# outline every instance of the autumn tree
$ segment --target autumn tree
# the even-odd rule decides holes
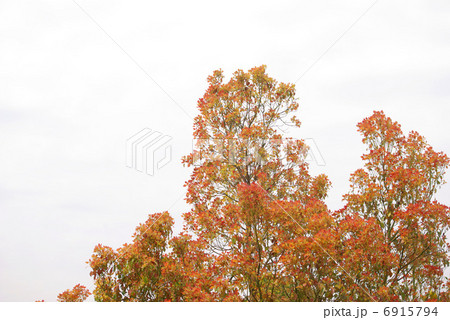
[[[205,94],[198,102],[199,114],[194,121],[194,134],[197,144],[193,152],[182,160],[185,164],[193,167],[193,172],[187,184],[187,202],[192,205],[192,210],[184,215],[187,229],[208,243],[207,252],[213,256],[227,281],[240,292],[241,298],[246,301],[304,300],[319,300],[325,297],[320,294],[306,294],[314,284],[323,286],[323,282],[314,279],[321,273],[317,270],[328,264],[312,263],[308,279],[298,280],[299,274],[287,272],[289,267],[293,271],[295,263],[306,263],[310,240],[301,241],[302,233],[313,237],[328,226],[328,210],[323,202],[329,186],[329,180],[323,175],[313,178],[308,172],[308,165],[305,160],[308,148],[302,140],[285,137],[280,133],[280,128],[290,126],[299,127],[300,123],[295,115],[298,105],[295,95],[295,87],[291,84],[279,83],[267,75],[265,65],[245,72],[238,69],[227,83],[221,70],[216,71],[208,79],[209,86]],[[297,220],[304,222],[304,216],[308,216],[304,229],[310,224],[322,224],[315,230],[303,231]],[[295,255],[298,260],[288,258]]]
[[[82,302],[86,300],[91,294],[89,290],[84,286],[80,284],[78,284],[73,287],[73,289],[69,289],[61,293],[57,296],[57,301],[60,302]]]
[[[187,189],[186,201],[192,209],[185,213],[183,231],[175,237],[172,233],[174,221],[168,212],[151,214],[146,222],[138,226],[131,242],[116,249],[101,245],[96,246],[89,264],[95,283],[94,297],[96,301],[399,301],[450,300],[450,284],[442,274],[449,263],[446,236],[449,226],[449,208],[434,199],[449,163],[447,156],[432,149],[416,131],[404,137],[399,124],[377,111],[357,125],[369,152],[362,157],[366,165],[351,175],[351,191],[344,196],[345,208],[331,213],[324,201],[331,183],[325,175],[314,177],[309,174],[306,158],[308,148],[303,140],[285,137],[285,128],[301,126],[295,114],[299,106],[294,85],[278,82],[267,75],[265,65],[247,71],[237,70],[227,82],[222,71],[215,71],[208,79],[208,88],[198,103],[199,114],[194,121],[195,149],[181,161],[193,171],[185,185]],[[74,295],[75,288],[60,295],[65,299]]]
[[[94,297],[96,301],[110,302],[119,301],[208,301],[223,300],[233,300],[233,292],[229,290],[227,285],[220,280],[211,258],[204,252],[204,243],[200,240],[193,240],[191,235],[182,233],[176,237],[172,237],[173,220],[167,212],[151,214],[146,222],[137,227],[131,244],[125,244],[117,250],[101,245],[97,245],[91,258],[88,262],[91,268],[91,275],[95,281]]]
[[[165,260],[165,256],[172,233],[173,220],[166,211],[162,213],[150,215],[147,221],[136,228],[132,244],[125,244],[116,251],[109,247],[100,245],[96,246],[92,257],[89,263],[96,287],[94,291],[94,296],[97,301],[161,301],[169,297],[161,277]]]
[[[443,273],[449,262],[446,234],[449,228],[449,208],[435,200],[435,195],[438,189],[444,182],[444,174],[449,164],[449,158],[441,152],[437,152],[415,131],[405,137],[398,123],[385,116],[383,112],[376,112],[358,124],[358,130],[362,135],[368,151],[362,158],[365,162],[364,168],[356,171],[351,175],[351,191],[343,197],[347,203],[342,213],[343,245],[347,250],[342,254],[347,260],[346,266],[358,279],[359,284],[383,300],[417,301],[439,299],[445,294]],[[353,298],[362,297],[362,293],[355,290]]]
[[[278,131],[284,126],[298,127],[300,123],[294,114],[298,107],[294,85],[279,83],[268,76],[264,66],[245,71],[238,70],[226,84],[222,71],[216,71],[208,79],[209,87],[198,103],[200,113],[194,123],[194,137],[198,143],[194,151],[183,159],[183,163],[194,168],[191,178],[187,183],[187,202],[192,205],[192,210],[185,214],[185,231],[181,234],[172,238],[173,219],[166,213],[151,215],[146,223],[138,227],[131,244],[126,244],[117,250],[100,245],[95,248],[90,264],[96,287],[94,294],[96,301],[315,301],[331,299],[326,286],[330,285],[329,274],[334,268],[325,254],[322,245],[332,252],[334,245],[327,228],[332,224],[331,215],[323,202],[329,185],[328,179],[323,175],[314,178],[310,176],[305,158],[308,148],[302,140],[283,137]]]

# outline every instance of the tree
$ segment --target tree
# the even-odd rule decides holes
[[[165,254],[167,250],[172,230],[173,220],[166,211],[162,213],[150,215],[147,222],[138,226],[134,235],[132,244],[125,244],[116,251],[109,247],[99,245],[95,247],[93,256],[88,262],[92,270],[90,275],[94,278],[96,287],[94,291],[94,296],[97,301],[161,301],[169,298],[162,274],[166,258]]]
[[[447,156],[432,149],[420,135],[413,131],[405,138],[399,124],[377,111],[357,125],[369,151],[362,157],[366,165],[350,176],[351,191],[343,197],[347,204],[340,210],[331,213],[324,201],[331,183],[325,175],[311,177],[305,160],[308,150],[304,141],[287,137],[279,132],[288,127],[299,127],[300,123],[294,114],[298,108],[294,85],[279,83],[267,75],[265,65],[245,72],[238,69],[227,83],[221,70],[209,77],[206,93],[198,102],[199,114],[194,121],[194,137],[197,142],[192,153],[183,158],[182,163],[194,169],[187,183],[186,201],[192,209],[184,214],[184,229],[179,235],[172,236],[173,220],[167,211],[150,215],[147,221],[137,227],[131,244],[125,244],[117,250],[98,244],[89,262],[95,282],[94,296],[96,301],[398,301],[450,300],[450,283],[442,274],[449,264],[446,234],[449,228],[449,208],[433,199],[449,164]]]
[[[398,123],[385,116],[383,112],[374,112],[372,116],[365,119],[358,125],[358,130],[363,136],[363,141],[367,146],[369,152],[361,157],[365,162],[364,169],[357,170],[351,177],[351,192],[343,196],[347,203],[342,212],[344,218],[342,222],[344,234],[351,235],[344,242],[349,260],[346,267],[353,270],[356,263],[363,268],[359,271],[367,278],[358,281],[365,282],[364,286],[371,291],[382,295],[385,300],[415,301],[439,299],[445,294],[443,273],[449,262],[446,234],[449,228],[449,208],[434,199],[435,193],[444,182],[443,177],[449,163],[449,158],[441,152],[435,152],[417,132],[411,132],[408,136],[404,136]],[[365,257],[366,262],[359,263],[360,257]]]
[[[185,214],[186,229],[207,242],[207,252],[214,256],[221,272],[233,288],[237,289],[243,301],[264,301],[319,298],[302,294],[291,294],[291,291],[302,291],[307,285],[299,282],[296,275],[288,274],[285,263],[290,255],[298,255],[308,244],[298,240],[299,226],[292,221],[306,214],[311,214],[311,220],[328,214],[328,210],[323,202],[330,184],[326,176],[310,177],[305,159],[307,148],[304,141],[284,137],[277,131],[284,126],[300,127],[300,123],[293,113],[298,109],[294,85],[279,83],[265,73],[265,65],[245,72],[238,70],[226,84],[222,71],[216,71],[208,79],[209,87],[198,103],[200,114],[194,119],[194,138],[198,141],[196,149],[182,161],[189,166],[194,166],[191,178],[187,183],[187,202],[192,205],[192,210]]]
[[[331,265],[325,261],[319,241],[333,244],[322,231],[333,222],[324,201],[330,183],[324,175],[314,178],[309,175],[305,159],[307,147],[303,141],[282,137],[277,130],[282,126],[300,126],[299,121],[292,114],[297,108],[294,85],[279,83],[269,77],[264,66],[244,72],[239,69],[227,83],[223,83],[223,73],[217,70],[208,78],[209,88],[198,104],[200,113],[195,120],[194,136],[198,141],[197,148],[182,160],[187,166],[195,166],[191,178],[186,184],[188,188],[187,200],[193,209],[184,215],[186,223],[184,232],[178,236],[171,238],[173,221],[167,212],[150,216],[145,224],[138,227],[131,245],[126,244],[117,250],[100,245],[95,248],[93,258],[89,261],[96,284],[94,295],[97,301],[265,301],[321,300],[326,298],[323,282]],[[312,275],[310,270],[318,270],[318,274]],[[301,273],[295,273],[300,268],[305,270]],[[298,220],[306,225],[300,226]]]
[[[211,301],[218,300],[221,294],[221,300],[233,300],[233,292],[227,291],[227,286],[219,279],[211,258],[203,251],[204,245],[201,240],[192,240],[191,236],[183,233],[171,239],[173,220],[167,211],[162,213],[149,215],[148,220],[137,227],[131,244],[125,244],[117,250],[100,245],[96,246],[93,256],[88,262],[92,270],[91,274],[95,281],[94,297],[96,301]]]
[[[86,300],[91,294],[89,290],[84,286],[79,284],[77,284],[71,290],[69,289],[61,293],[57,296],[57,301],[60,302],[82,302]]]

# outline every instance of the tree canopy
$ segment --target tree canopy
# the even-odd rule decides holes
[[[433,300],[450,301],[449,281],[443,274],[449,263],[447,236],[450,221],[449,207],[437,202],[435,195],[442,183],[450,160],[444,153],[435,151],[417,131],[404,135],[399,124],[378,110],[357,125],[368,151],[362,156],[364,167],[355,171],[350,177],[351,189],[343,197],[345,205],[341,210],[330,211],[325,202],[331,183],[325,175],[311,176],[306,159],[308,148],[304,140],[285,136],[283,128],[288,126],[299,127],[301,122],[295,116],[298,106],[294,84],[280,83],[267,75],[265,65],[245,71],[239,70],[225,83],[222,70],[215,71],[208,79],[208,88],[198,103],[199,114],[194,121],[195,150],[182,159],[183,164],[192,168],[192,175],[185,185],[187,189],[186,200],[191,207],[184,215],[184,230],[178,235],[172,235],[174,221],[168,212],[152,214],[147,221],[137,227],[131,243],[115,249],[98,244],[88,262],[95,285],[93,293],[96,301],[428,301]],[[76,287],[59,295],[59,301],[83,301],[90,292]]]

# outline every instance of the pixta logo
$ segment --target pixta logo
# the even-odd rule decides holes
[[[281,139],[200,139],[194,140],[192,145],[194,165],[199,166],[203,165],[205,161],[215,161],[226,162],[232,165],[255,164],[264,165],[270,157],[275,157],[283,161],[288,160],[293,161],[290,155],[295,151],[300,153],[298,160],[300,165],[304,162],[318,166],[325,166],[326,164],[324,159],[314,139],[308,138],[303,140]]]
[[[160,132],[152,130],[148,128],[143,129],[126,140],[126,155],[127,157],[126,162],[128,167],[152,176],[159,170],[168,164],[172,158],[172,147],[170,143],[173,138]]]

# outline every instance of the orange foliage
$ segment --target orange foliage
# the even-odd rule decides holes
[[[86,300],[91,294],[88,289],[84,286],[83,286],[79,284],[75,285],[73,289],[69,290],[69,289],[61,293],[57,296],[57,301],[60,302],[82,302]]]
[[[284,126],[300,127],[300,122],[293,114],[298,108],[294,85],[279,83],[266,74],[265,65],[245,72],[239,69],[227,83],[221,70],[216,71],[208,79],[209,87],[198,103],[199,113],[194,122],[194,137],[197,141],[195,150],[181,161],[194,169],[188,182],[186,200],[193,208],[184,214],[184,231],[176,236],[172,235],[173,220],[167,212],[151,215],[145,223],[137,227],[131,244],[125,244],[117,250],[101,245],[97,245],[89,263],[95,283],[94,297],[98,301],[394,301],[412,301],[449,300],[449,283],[443,275],[443,269],[449,265],[445,232],[449,229],[449,208],[433,199],[450,161],[445,154],[434,151],[418,133],[414,132],[405,137],[399,124],[377,111],[357,125],[368,151],[363,157],[365,165],[350,176],[351,190],[344,197],[346,204],[343,209],[331,213],[324,202],[331,183],[325,175],[310,176],[305,158],[308,149],[304,141],[283,136],[278,130]],[[85,297],[74,290],[58,295],[59,300],[69,301],[70,297]]]

